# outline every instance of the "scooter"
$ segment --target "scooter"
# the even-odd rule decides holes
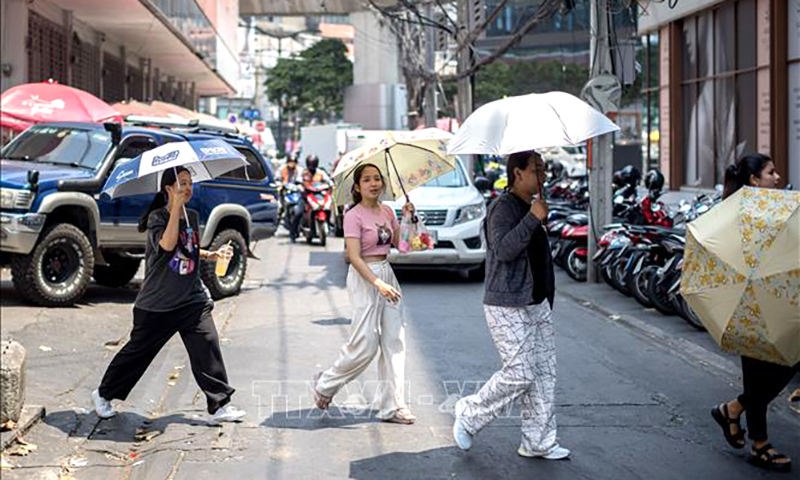
[[[291,231],[292,213],[300,201],[302,192],[302,187],[300,182],[291,182],[281,186],[279,190],[279,201],[278,224],[283,225],[286,230]]]
[[[326,245],[328,230],[328,225],[332,207],[331,185],[327,183],[314,183],[316,184],[304,187],[305,203],[305,207],[300,224],[300,232],[305,236],[307,243],[312,243],[314,238],[318,238],[322,246]]]

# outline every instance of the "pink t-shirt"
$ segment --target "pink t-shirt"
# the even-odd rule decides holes
[[[347,211],[344,220],[344,226],[345,238],[360,238],[361,256],[367,256],[388,255],[391,247],[394,230],[400,226],[393,210],[389,206],[381,204],[381,210],[372,210],[359,204]]]

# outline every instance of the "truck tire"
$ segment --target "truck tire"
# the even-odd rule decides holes
[[[89,239],[83,231],[71,224],[56,224],[45,231],[33,251],[28,255],[15,255],[12,259],[12,281],[19,294],[33,303],[44,306],[58,307],[74,305],[84,294],[94,271],[94,251]]]
[[[226,276],[218,277],[215,273],[216,262],[201,262],[201,277],[214,300],[220,299],[237,294],[241,289],[247,269],[247,261],[248,247],[243,235],[236,229],[226,229],[216,234],[209,247],[209,251],[216,251],[230,242],[233,249],[233,256],[230,261],[229,267]]]
[[[97,284],[109,287],[121,287],[129,283],[134,277],[138,271],[141,261],[141,259],[125,257],[111,253],[105,253],[104,258],[109,266],[95,265],[93,276]]]

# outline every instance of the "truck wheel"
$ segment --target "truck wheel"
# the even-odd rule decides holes
[[[131,258],[111,253],[104,253],[104,257],[109,266],[95,265],[93,276],[96,282],[101,285],[109,287],[122,287],[130,282],[138,272],[141,260],[136,258]]]
[[[485,278],[485,262],[478,267],[470,269],[464,271],[464,276],[468,281],[477,282],[483,282]]]
[[[29,255],[15,255],[12,260],[12,278],[15,288],[24,298],[38,305],[58,307],[72,305],[82,297],[85,292],[94,269],[94,253],[91,243],[82,230],[72,224],[57,224],[44,232],[40,241]]]
[[[216,262],[201,262],[201,277],[214,300],[237,294],[241,289],[247,269],[247,244],[241,233],[234,229],[226,229],[216,234],[209,248],[210,251],[215,251],[229,243],[233,249],[233,256],[230,261],[227,273],[224,277],[218,277],[215,273]]]

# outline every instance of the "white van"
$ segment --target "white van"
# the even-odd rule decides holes
[[[398,268],[440,268],[460,271],[469,278],[483,280],[486,251],[482,231],[482,224],[486,214],[485,200],[483,196],[470,180],[460,159],[456,169],[427,183],[409,192],[410,199],[417,209],[418,214],[432,234],[436,242],[434,250],[410,253],[401,255],[394,248],[389,257],[390,262]],[[402,199],[394,202],[383,202],[395,210],[397,217],[401,219],[401,209],[406,200]]]

